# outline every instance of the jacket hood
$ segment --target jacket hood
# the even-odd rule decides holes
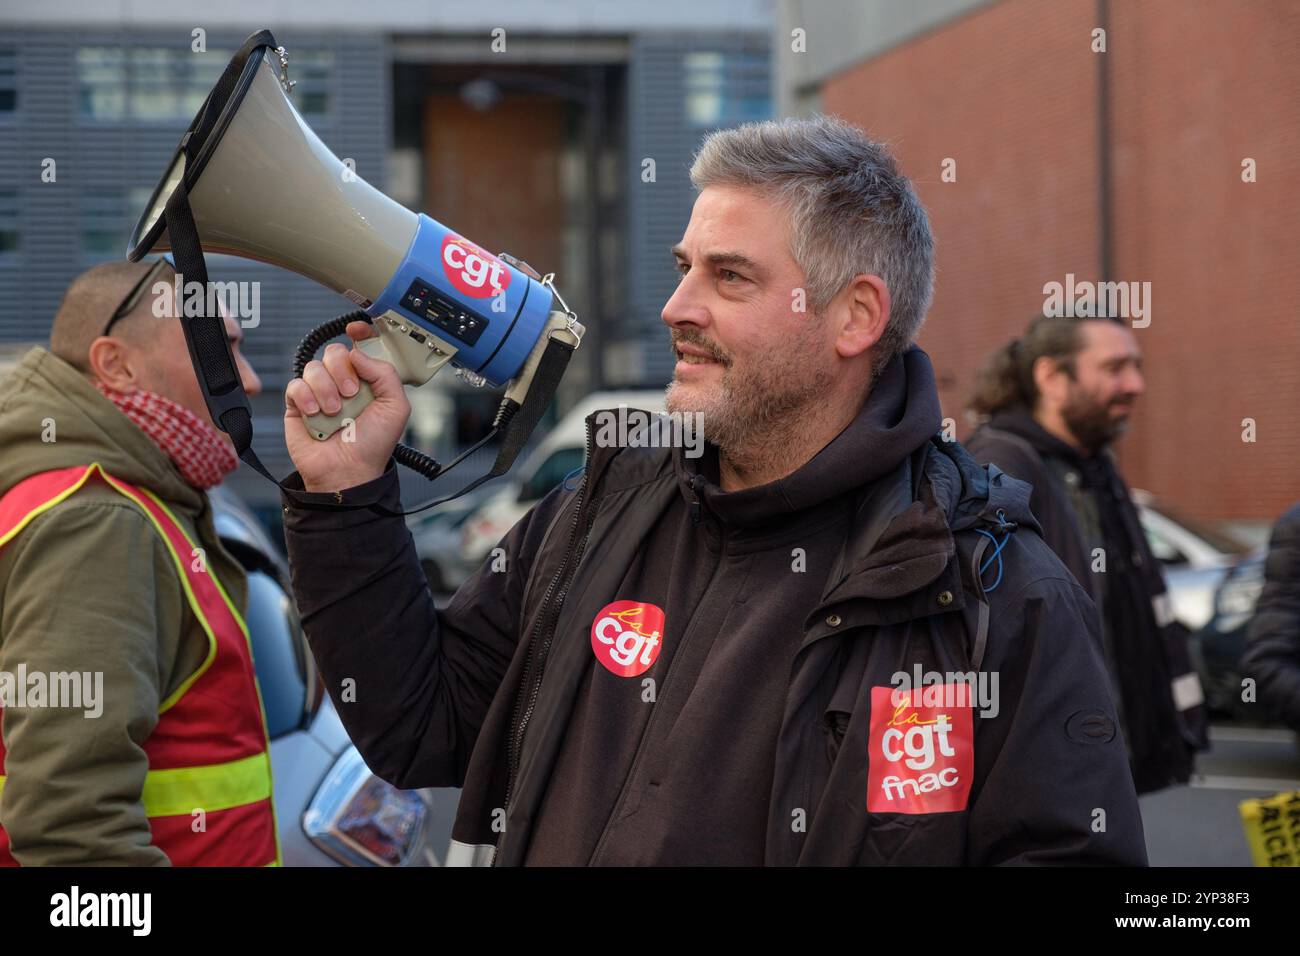
[[[108,473],[124,481],[146,487],[164,499],[194,511],[203,507],[202,493],[188,485],[163,451],[76,369],[42,347],[32,349],[0,385],[0,493],[35,473],[99,462]],[[42,440],[48,423],[52,430],[53,441]]]
[[[952,530],[959,531],[982,523],[999,521],[999,511],[1005,520],[1041,531],[1039,523],[1029,507],[1033,487],[1027,482],[1013,477],[994,465],[981,466],[959,442],[936,439],[933,443],[937,452],[927,472],[936,505],[948,515]]]
[[[826,600],[830,602],[862,597],[877,602],[900,599],[929,590],[957,589],[959,573],[952,561],[958,549],[953,535],[976,527],[991,533],[1012,527],[1041,535],[1041,527],[1029,508],[1031,486],[991,465],[982,467],[957,441],[946,441],[937,435],[923,449],[859,499],[850,537]]]
[[[673,459],[681,492],[688,502],[694,501],[697,493],[710,512],[726,523],[745,527],[792,515],[836,499],[848,491],[870,485],[899,466],[941,428],[941,414],[933,368],[927,355],[917,347],[895,357],[881,374],[855,419],[797,471],[770,483],[733,492],[724,492],[718,483],[718,449],[708,442],[703,455],[690,460],[680,448],[674,450]]]

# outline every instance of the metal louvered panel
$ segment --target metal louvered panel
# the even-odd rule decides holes
[[[708,128],[692,125],[687,110],[688,79],[687,58],[694,53],[720,53],[721,108],[717,125],[729,125],[747,119],[767,118],[771,107],[763,108],[770,87],[769,38],[761,34],[680,35],[647,33],[634,36],[629,61],[628,94],[629,133],[628,218],[633,227],[628,236],[629,315],[623,335],[641,343],[640,363],[644,384],[656,386],[671,380],[673,363],[660,315],[677,282],[668,248],[680,239],[690,217],[695,194],[688,175],[693,156]],[[656,182],[642,182],[643,161],[654,158]]]

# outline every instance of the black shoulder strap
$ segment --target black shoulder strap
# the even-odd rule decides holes
[[[193,125],[180,144],[186,158],[187,175],[181,176],[166,204],[164,217],[176,267],[183,280],[181,299],[178,303],[187,346],[208,410],[215,424],[229,435],[240,458],[264,476],[279,485],[252,449],[252,411],[236,366],[222,317],[208,312],[208,278],[205,261],[188,197],[188,172],[209,137],[249,58],[260,48],[277,46],[272,34],[265,30],[251,35],[228,64],[201,107]],[[193,281],[197,286],[199,301],[194,303],[185,292]]]
[[[177,270],[183,279],[182,296],[178,305],[188,350],[207,406],[214,423],[229,435],[240,458],[269,479],[275,481],[252,449],[252,416],[251,407],[239,376],[223,320],[219,314],[209,314],[207,307],[208,276],[187,196],[186,186],[182,178],[168,200],[165,215]],[[184,292],[191,282],[199,283],[200,302],[192,303]]]

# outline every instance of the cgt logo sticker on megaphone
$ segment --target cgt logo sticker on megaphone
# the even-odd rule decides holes
[[[547,342],[559,338],[576,348],[583,330],[550,281],[514,260],[493,255],[430,217],[407,210],[357,176],[324,145],[289,101],[288,55],[266,31],[252,36],[226,69],[186,133],[133,232],[128,255],[132,260],[175,247],[175,229],[192,229],[203,251],[241,256],[298,272],[345,296],[370,316],[380,336],[363,344],[369,354],[393,362],[406,385],[422,385],[447,363],[494,387],[509,381],[506,399],[521,403]],[[221,391],[238,389],[220,374],[208,375],[216,340],[196,344],[187,325],[187,340],[215,421],[232,407]],[[372,396],[365,385],[336,416],[317,415],[306,419],[310,433],[322,441],[359,414]],[[192,226],[168,207],[179,192],[188,205]]]
[[[447,277],[459,292],[474,299],[503,294],[510,282],[510,271],[500,259],[486,252],[470,241],[449,232],[442,241],[442,259]]]

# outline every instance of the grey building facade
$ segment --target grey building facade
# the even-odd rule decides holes
[[[662,387],[672,375],[660,311],[676,281],[668,248],[684,230],[694,196],[687,173],[693,152],[708,129],[772,115],[769,4],[753,0],[707,16],[675,1],[633,15],[576,4],[568,21],[554,19],[554,7],[525,2],[495,5],[490,16],[426,8],[403,19],[406,3],[360,22],[353,4],[327,3],[284,24],[175,12],[175,6],[133,4],[118,10],[85,4],[83,22],[33,9],[22,21],[0,13],[0,343],[43,342],[66,283],[91,264],[124,256],[128,235],[185,127],[232,52],[252,30],[268,25],[291,51],[290,73],[299,83],[291,98],[318,135],[339,157],[353,160],[358,175],[413,207],[423,197],[429,214],[440,219],[436,197],[424,197],[395,145],[418,140],[395,126],[409,117],[395,108],[394,79],[400,65],[440,66],[452,60],[495,67],[489,46],[494,20],[505,24],[514,42],[510,68],[557,72],[585,62],[601,62],[608,105],[596,178],[605,177],[598,239],[586,240],[586,215],[568,216],[560,264],[534,264],[561,274],[557,282],[588,324],[599,325],[600,384]],[[352,308],[344,298],[284,270],[231,257],[211,257],[212,279],[259,282],[260,321],[245,331],[246,351],[262,376],[266,392],[254,401],[256,448],[274,472],[289,471],[280,421],[293,349],[309,327]],[[269,510],[275,489],[241,473],[233,481],[238,490]],[[447,455],[465,442],[442,428],[433,451]],[[600,270],[599,303],[587,296],[588,269]],[[448,375],[440,388],[458,402],[461,387]],[[569,110],[581,142],[582,106]],[[567,149],[584,179],[580,151]],[[416,141],[415,166],[429,158]],[[593,378],[574,375],[577,389]]]

